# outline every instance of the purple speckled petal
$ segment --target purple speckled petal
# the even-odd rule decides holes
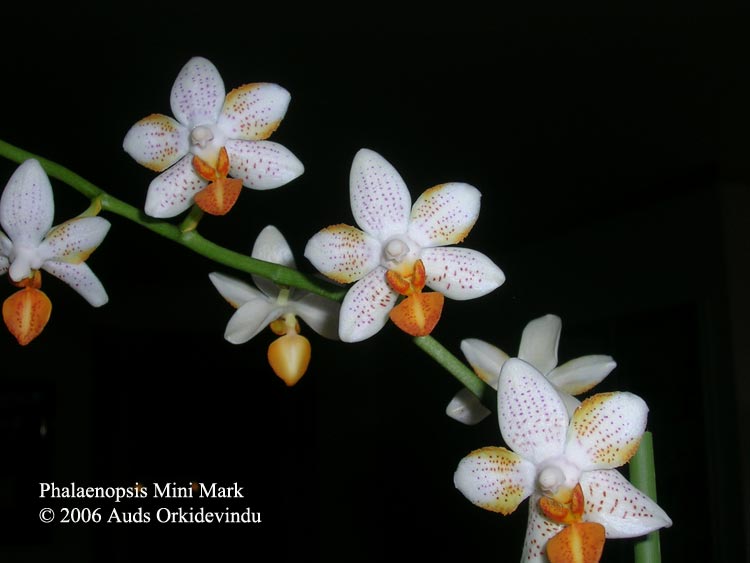
[[[477,251],[465,248],[453,247],[424,248],[421,253],[421,258],[424,264],[427,278],[426,284],[433,290],[441,292],[448,298],[458,300],[465,300],[484,296],[504,283],[505,279],[504,273],[485,255]]]
[[[23,244],[37,247],[52,225],[54,214],[54,204],[52,187],[46,174],[37,160],[31,159],[21,164],[11,176],[0,198],[0,223],[8,236],[15,245]]]
[[[255,141],[231,140],[226,142],[226,147],[230,162],[230,168],[229,175],[242,180],[244,186],[252,189],[261,190],[273,189],[285,185],[304,173],[304,167],[294,154],[282,145],[269,141]]]
[[[355,156],[350,173],[350,203],[356,223],[366,232],[383,242],[393,235],[407,234],[411,202],[411,197],[404,181],[394,167],[379,154],[369,149],[361,149]]]
[[[229,139],[258,140],[266,139],[277,129],[286,113],[290,100],[290,93],[279,85],[268,83],[252,83],[232,90],[227,96],[218,123],[220,129]]]
[[[95,249],[101,244],[111,225],[107,220],[101,217],[81,217],[69,220],[53,228],[39,247],[39,253],[45,258],[70,263],[80,263],[86,260]]]
[[[330,226],[318,232],[308,241],[304,253],[305,257],[324,275],[341,283],[349,283],[360,279],[380,265],[381,243],[373,237],[355,227],[340,224]]]
[[[203,124],[216,124],[225,99],[225,88],[219,72],[211,62],[201,57],[194,57],[187,62],[178,75],[171,92],[170,102],[173,115],[182,124],[190,129]]]
[[[580,483],[585,499],[584,520],[602,524],[605,528],[607,538],[627,538],[641,536],[663,527],[670,527],[673,523],[664,510],[655,502],[636,488],[616,469],[583,472]]]
[[[572,418],[564,455],[582,470],[615,468],[627,463],[637,450],[646,427],[648,408],[645,402],[638,396],[628,392],[597,393],[584,401],[576,410]]]
[[[159,114],[152,114],[133,125],[126,135],[123,144],[124,150],[135,160],[140,164],[152,170],[160,172],[172,165],[189,152],[189,133],[187,129],[173,118]]]
[[[561,455],[565,446],[569,423],[566,408],[552,384],[533,366],[516,358],[511,358],[503,364],[498,383],[498,415],[501,433],[507,445],[518,454],[535,463]]]
[[[411,212],[408,233],[413,240],[423,247],[441,246],[461,243],[468,234],[479,216],[481,194],[478,190],[469,184],[461,183],[446,183],[426,190],[417,200],[414,204]]]
[[[396,302],[397,294],[391,289],[386,280],[386,268],[379,266],[352,286],[347,293],[341,307],[339,325],[339,338],[345,342],[355,342],[367,339],[375,334],[387,323],[389,314]]]
[[[534,465],[517,454],[502,447],[485,447],[472,452],[461,460],[454,475],[454,484],[469,501],[478,506],[487,510],[507,515],[511,513],[533,492],[536,470]]]
[[[90,304],[95,307],[102,306],[108,302],[108,296],[101,282],[85,263],[73,264],[64,262],[50,261],[45,261],[42,268],[67,284],[82,296]]]
[[[183,158],[176,164],[155,178],[149,186],[145,206],[145,211],[147,215],[157,218],[168,218],[176,216],[189,208],[193,203],[195,194],[207,186],[208,182],[199,177],[196,173],[192,161],[192,155],[190,154]]]

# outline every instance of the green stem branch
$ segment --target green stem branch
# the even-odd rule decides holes
[[[109,194],[89,181],[61,165],[13,146],[0,139],[0,155],[20,164],[31,158],[38,160],[49,176],[67,184],[91,200],[99,199],[102,209],[123,217],[170,240],[174,241],[215,262],[246,273],[260,275],[282,285],[297,287],[336,301],[341,301],[347,289],[324,282],[293,269],[269,262],[261,261],[218,245],[203,237],[195,229],[183,232],[182,228],[171,223],[146,216],[144,212]],[[197,220],[194,214],[187,215],[193,221]]]
[[[169,222],[149,217],[142,211],[108,193],[89,181],[61,165],[0,140],[0,155],[19,164],[31,158],[38,160],[49,176],[67,184],[94,202],[98,202],[103,210],[116,214],[181,245],[215,262],[246,273],[263,276],[278,284],[299,288],[335,301],[342,301],[347,289],[318,279],[287,267],[259,260],[223,247],[201,236],[195,228],[201,216],[200,210],[192,210],[180,226]],[[430,336],[414,338],[414,342],[487,405],[494,405],[493,390],[436,340]]]
[[[631,460],[629,466],[630,479],[633,485],[656,502],[656,485],[653,440],[651,432],[646,431],[641,440],[639,448],[636,454]],[[661,563],[659,532],[654,530],[635,544],[635,563]]]
[[[459,360],[432,336],[425,336],[421,337],[415,337],[413,340],[417,346],[429,355],[483,402],[489,408],[494,409],[495,403],[495,393],[493,389],[485,383],[470,369],[465,364]]]

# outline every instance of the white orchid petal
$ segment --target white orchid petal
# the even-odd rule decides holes
[[[338,332],[340,304],[336,302],[316,294],[309,293],[289,304],[290,310],[296,314],[317,333],[326,338],[338,340]]]
[[[533,320],[526,325],[522,334],[518,357],[531,364],[539,370],[542,374],[547,375],[557,364],[558,359],[557,354],[561,328],[561,318],[555,315],[549,314]]]
[[[296,266],[292,252],[286,240],[280,231],[274,225],[267,225],[260,233],[255,241],[251,256],[256,259],[281,265],[289,268],[296,269]],[[279,293],[279,286],[272,281],[260,275],[252,275],[252,279],[256,285],[262,292],[271,297],[276,298]]]
[[[602,355],[590,355],[568,361],[552,370],[546,377],[561,390],[572,395],[578,395],[591,389],[605,378],[617,365],[612,356]]]
[[[245,187],[257,190],[265,190],[277,188],[286,184],[300,176],[304,171],[304,166],[294,154],[282,145],[271,141],[228,140],[226,144],[226,149],[229,157],[230,165],[229,175],[242,180]]]
[[[268,138],[278,127],[286,113],[291,97],[288,91],[277,84],[265,83],[254,83],[242,86],[231,91],[226,97],[218,122],[219,127],[228,139],[261,140]]]
[[[230,319],[225,330],[225,339],[233,344],[241,344],[247,342],[272,322],[278,318],[284,313],[284,309],[268,301],[264,296],[246,302],[237,309]]]
[[[586,521],[597,522],[605,527],[606,537],[611,539],[638,537],[664,527],[670,527],[673,523],[664,510],[655,502],[636,488],[616,469],[583,472],[580,483],[585,499],[584,517]]]
[[[217,272],[213,272],[209,274],[210,280],[224,299],[233,307],[238,308],[248,302],[256,299],[267,300],[263,293],[242,280]]]
[[[507,515],[513,512],[533,491],[536,472],[535,466],[517,454],[503,447],[485,447],[472,452],[461,460],[454,475],[454,485],[472,503],[482,508]]]
[[[481,194],[475,187],[464,183],[446,183],[429,189],[422,193],[411,209],[408,233],[413,240],[423,247],[441,246],[461,243],[474,225],[479,215]]]
[[[84,263],[73,264],[69,263],[47,260],[42,266],[42,268],[67,284],[77,292],[90,304],[95,307],[100,307],[108,302],[108,297],[105,289],[100,281],[88,266]]]
[[[460,344],[460,348],[470,365],[480,378],[494,389],[497,390],[497,383],[502,366],[509,357],[505,352],[493,345],[478,339],[463,339]]]
[[[352,212],[358,226],[382,242],[394,235],[402,235],[407,233],[411,203],[411,196],[405,183],[394,167],[379,154],[369,149],[360,149],[355,156],[350,173],[350,200]]]
[[[34,159],[30,159],[21,164],[14,172],[10,178],[0,198],[0,223],[8,236],[13,242],[15,246],[20,244],[37,247],[52,225],[54,213],[54,204],[52,187],[46,174],[38,161]]]
[[[267,225],[259,234],[254,244],[251,256],[257,259],[281,265],[289,268],[296,269],[294,258],[290,247],[282,233],[274,225]]]
[[[50,259],[71,263],[79,263],[85,261],[88,257],[101,243],[110,229],[111,223],[102,217],[78,217],[65,222],[53,228],[39,247],[40,254]]]
[[[572,417],[565,451],[565,455],[582,470],[615,468],[627,463],[636,452],[646,426],[648,409],[646,404],[640,397],[628,392],[614,392],[597,394],[583,401]]]
[[[208,182],[199,177],[196,173],[192,161],[192,155],[187,155],[170,168],[163,172],[150,183],[147,194],[145,205],[145,211],[147,215],[157,218],[170,218],[178,215],[189,208],[194,203],[194,196],[200,191],[207,186]]]
[[[0,255],[0,275],[4,274],[8,271],[9,265],[9,261],[7,257],[3,255]]]
[[[215,66],[205,58],[199,57],[194,57],[185,64],[179,73],[172,88],[170,99],[172,113],[179,122],[191,129],[196,126],[216,123],[223,105],[225,97],[225,88],[221,77]]]
[[[138,163],[154,171],[161,172],[174,164],[189,152],[189,130],[174,119],[161,114],[154,114],[140,120],[130,128],[123,142],[123,149]]]
[[[452,398],[446,408],[446,415],[453,419],[466,425],[476,425],[490,415],[491,411],[482,404],[478,397],[466,388],[463,388]]]
[[[348,283],[361,279],[380,265],[381,245],[377,239],[354,227],[347,225],[340,224],[330,226],[316,233],[308,242],[303,255],[312,263],[315,268],[326,276],[341,283]]]
[[[534,463],[538,463],[546,459],[561,455],[564,450],[569,421],[565,406],[554,387],[534,366],[516,358],[511,358],[505,362],[501,371],[498,386],[498,415],[501,433],[507,445],[514,451]]]
[[[539,502],[542,497],[538,494],[532,494],[529,500],[529,513],[523,549],[522,563],[547,563],[546,549],[547,541],[564,529],[565,525],[549,520],[541,511]]]
[[[458,300],[472,299],[486,295],[504,283],[505,277],[502,271],[485,255],[477,251],[465,248],[451,247],[439,247],[422,249],[421,258],[424,264],[427,278],[427,286],[434,290],[442,293],[448,298]]]
[[[387,323],[389,314],[396,302],[397,294],[391,289],[386,280],[386,269],[378,266],[349,289],[344,299],[341,307],[339,325],[339,338],[345,342],[356,342],[364,340],[374,335]]]

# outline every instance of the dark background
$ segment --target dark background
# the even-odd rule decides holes
[[[254,80],[280,83],[293,94],[288,114],[272,139],[290,148],[307,166],[303,177],[268,193],[245,190],[227,218],[204,218],[200,233],[230,248],[249,253],[258,231],[271,222],[286,235],[302,271],[313,271],[302,255],[307,238],[328,224],[353,221],[348,203],[348,175],[352,157],[361,146],[378,151],[400,171],[415,198],[426,188],[449,180],[470,182],[483,192],[481,217],[464,244],[489,255],[507,274],[505,286],[479,300],[447,303],[434,336],[459,357],[462,337],[486,339],[514,355],[525,323],[548,312],[563,317],[560,362],[591,353],[613,354],[619,365],[598,390],[630,390],[647,400],[656,449],[659,501],[675,523],[661,534],[664,560],[739,561],[747,557],[749,317],[750,77],[745,19],[735,18],[534,17],[472,23],[458,19],[446,28],[364,25],[349,33],[226,12],[216,11],[92,13],[93,24],[69,10],[45,19],[31,14],[5,20],[1,138],[66,166],[118,197],[141,208],[152,173],[136,164],[120,147],[129,126],[152,112],[170,114],[169,93],[177,73],[192,55],[206,56],[217,66],[228,90]],[[296,387],[288,390],[265,363],[268,330],[241,347],[225,343],[222,332],[233,311],[208,281],[209,271],[232,272],[111,213],[112,230],[88,262],[109,291],[110,304],[95,310],[60,281],[45,275],[44,288],[55,306],[45,333],[25,349],[0,332],[0,434],[4,455],[0,485],[0,552],[4,561],[136,561],[157,550],[176,560],[379,561],[397,554],[419,560],[520,558],[527,506],[505,518],[474,507],[454,489],[451,478],[459,459],[477,447],[502,444],[494,417],[467,428],[444,416],[444,408],[460,385],[391,325],[366,342],[349,345],[322,340],[306,328],[314,349],[310,370]],[[264,523],[253,526],[39,524],[39,508],[85,505],[37,499],[40,480],[101,486],[199,481],[244,485],[245,500],[177,505],[260,510]],[[87,200],[55,180],[56,224],[84,210]],[[605,561],[632,561],[632,540],[612,540],[605,546]],[[0,177],[5,183],[16,165],[3,160]]]

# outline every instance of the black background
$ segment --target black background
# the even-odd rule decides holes
[[[665,560],[740,561],[745,555],[743,496],[748,478],[741,468],[746,372],[742,317],[749,253],[743,212],[748,209],[750,76],[742,18],[535,17],[473,23],[457,19],[450,27],[365,25],[363,20],[347,33],[309,25],[288,25],[282,20],[235,13],[218,5],[210,11],[87,13],[93,24],[69,9],[46,19],[31,13],[5,19],[1,139],[62,164],[140,208],[153,173],[137,165],[120,147],[129,126],[152,112],[170,114],[169,92],[180,68],[194,55],[206,56],[217,66],[228,90],[251,81],[277,82],[293,94],[289,112],[271,139],[289,147],[307,167],[303,177],[268,193],[245,190],[229,216],[202,220],[200,233],[230,248],[249,253],[258,231],[272,223],[286,235],[302,271],[313,272],[301,253],[308,238],[327,224],[353,221],[347,200],[350,160],[361,146],[378,151],[400,171],[415,198],[425,189],[448,180],[470,182],[483,192],[481,217],[464,244],[487,254],[506,272],[507,283],[484,299],[447,303],[434,336],[458,356],[461,338],[480,337],[515,355],[525,322],[549,312],[563,317],[560,362],[586,354],[612,354],[619,366],[597,389],[632,391],[647,399],[656,448],[659,501],[675,522],[661,537]],[[349,345],[322,340],[307,329],[313,348],[312,367],[297,386],[288,390],[265,363],[269,331],[238,347],[222,340],[232,310],[207,280],[210,271],[234,273],[111,213],[112,230],[88,263],[104,283],[111,302],[97,310],[49,275],[43,285],[54,306],[51,322],[39,339],[21,350],[9,334],[0,334],[3,453],[0,551],[6,561],[136,561],[155,551],[181,560],[380,561],[397,553],[417,560],[520,557],[527,506],[506,518],[475,508],[454,489],[451,478],[459,459],[477,447],[502,444],[494,416],[475,427],[462,426],[443,415],[445,406],[460,385],[391,325],[364,343]],[[240,482],[247,498],[214,505],[195,502],[177,506],[251,508],[263,514],[261,526],[39,525],[38,509],[66,505],[37,499],[39,481],[105,486],[158,482]],[[82,211],[87,200],[55,180],[56,223]],[[605,561],[632,561],[632,540],[612,540],[605,547]],[[0,176],[6,182],[16,165],[2,161]]]

